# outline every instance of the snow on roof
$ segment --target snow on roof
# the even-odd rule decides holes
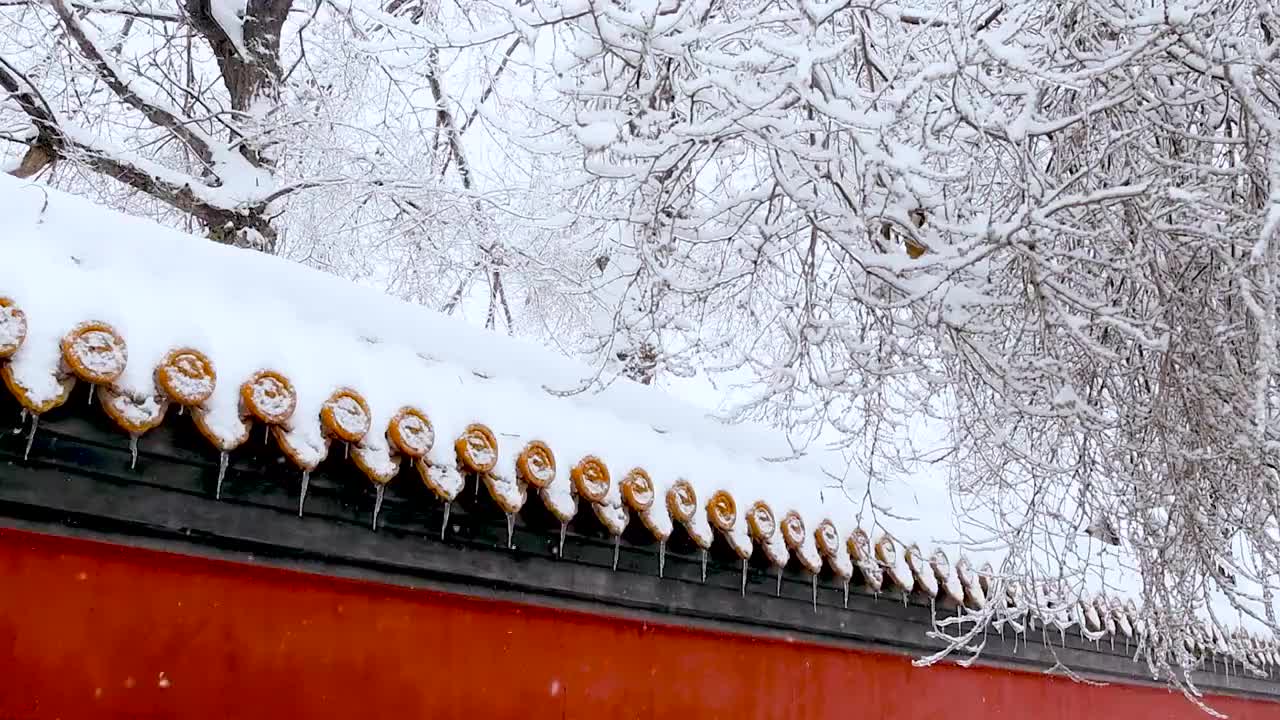
[[[480,478],[499,505],[512,514],[533,498],[567,523],[584,496],[607,528],[619,535],[633,514],[662,542],[679,522],[704,549],[718,533],[744,559],[757,544],[773,564],[785,564],[789,555],[812,573],[829,567],[837,578],[983,604],[988,586],[973,564],[992,555],[961,556],[953,539],[947,548],[907,546],[902,539],[936,543],[954,533],[955,519],[944,487],[898,488],[891,494],[894,513],[859,530],[859,505],[843,492],[821,492],[831,482],[816,459],[774,462],[791,452],[776,434],[750,426],[729,426],[650,387],[619,380],[601,392],[578,392],[594,371],[527,341],[502,336],[285,260],[215,243],[118,213],[55,190],[0,175],[0,377],[26,410],[38,416],[63,402],[74,382],[91,382],[107,414],[135,437],[160,424],[173,404],[188,407],[215,452],[232,450],[263,424],[304,476],[339,444],[348,443],[351,458],[375,484],[421,480],[448,502],[468,478]],[[1133,608],[1100,599],[1101,615],[1130,628]]]
[[[189,347],[211,362],[217,375],[214,391],[197,408],[211,441],[227,450],[240,443],[249,414],[241,394],[242,385],[260,371],[273,371],[291,386],[294,408],[274,423],[300,468],[315,467],[334,440],[321,424],[321,412],[336,390],[349,387],[362,399],[370,430],[358,444],[369,467],[388,471],[396,453],[385,432],[394,416],[405,406],[421,409],[438,438],[425,459],[449,471],[457,465],[454,440],[476,422],[490,428],[497,443],[494,474],[514,477],[517,458],[530,441],[539,440],[552,450],[559,471],[548,489],[550,495],[570,495],[570,469],[586,456],[600,457],[612,477],[604,504],[620,503],[619,483],[630,468],[645,468],[660,499],[680,479],[687,479],[696,497],[695,533],[709,537],[704,505],[720,489],[737,499],[735,529],[746,527],[742,515],[753,501],[764,500],[780,515],[794,509],[812,530],[828,515],[835,525],[848,524],[850,504],[820,497],[821,474],[811,465],[765,461],[763,456],[786,456],[790,450],[767,432],[748,426],[729,426],[654,389],[620,379],[601,392],[575,392],[595,371],[522,339],[502,336],[285,260],[221,245],[119,213],[55,190],[5,177],[0,180],[0,216],[2,220],[0,292],[27,316],[26,339],[5,369],[25,406],[37,412],[61,397],[69,377],[61,344],[69,332],[88,320],[108,325],[124,343],[128,355],[121,374],[99,382],[117,397],[177,401],[156,387],[156,372],[171,351]],[[653,517],[660,529],[670,523]]]

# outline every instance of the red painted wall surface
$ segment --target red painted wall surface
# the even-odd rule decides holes
[[[1206,717],[1179,696],[1157,688],[1116,686],[1094,687],[1024,673],[951,667],[914,669],[906,658],[660,625],[332,578],[0,529],[0,720],[51,718],[442,718],[669,718],[702,719],[907,718],[1161,719]],[[1280,704],[1217,697],[1215,706],[1237,718],[1279,720]]]

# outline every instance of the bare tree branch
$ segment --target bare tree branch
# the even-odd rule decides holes
[[[145,117],[156,125],[166,129],[185,143],[198,158],[211,158],[211,142],[186,120],[178,116],[175,110],[163,107],[152,100],[143,98],[120,73],[104,52],[88,34],[78,18],[64,0],[47,0],[82,53],[103,81],[122,101],[141,112]]]

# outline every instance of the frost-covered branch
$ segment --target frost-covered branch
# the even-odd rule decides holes
[[[75,9],[90,12],[119,15],[141,19],[163,22],[181,22],[183,18],[180,14],[147,7],[141,7],[136,4],[123,3],[103,2],[92,0],[74,0],[68,4]],[[0,0],[0,7],[11,7],[42,4],[48,0]]]
[[[707,367],[751,377],[736,414],[792,428],[797,439],[833,436],[867,474],[908,472],[914,457],[901,443],[924,416],[947,426],[956,501],[1009,552],[1008,575],[1028,585],[1053,582],[1055,596],[1120,592],[1141,599],[1153,632],[1140,647],[1155,672],[1184,684],[1185,639],[1206,624],[1227,635],[1241,623],[1275,632],[1274,593],[1280,587],[1279,398],[1273,191],[1280,91],[1265,1],[1156,9],[1130,2],[947,2],[936,20],[911,24],[891,4],[846,5],[673,1],[660,3],[584,3],[589,15],[567,18],[568,4],[535,3],[554,24],[538,28],[557,74],[535,92],[539,129],[524,146],[563,158],[566,141],[575,161],[559,185],[561,201],[590,224],[598,261],[579,270],[597,307],[590,351],[616,372],[641,377]],[[502,21],[471,34],[502,38]],[[527,11],[512,11],[505,22],[517,28]],[[1038,611],[1056,601],[1026,599]]]
[[[144,91],[132,84],[110,60],[64,0],[47,0],[82,54],[105,84],[126,104],[141,112],[152,123],[166,129],[180,139],[199,157],[211,157],[212,145],[208,138],[174,109],[165,107],[155,99],[143,97]]]

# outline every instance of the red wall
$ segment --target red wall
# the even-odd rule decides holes
[[[729,718],[911,718],[1162,719],[1207,717],[1183,699],[1162,689],[1118,686],[1093,687],[1011,671],[949,667],[913,669],[906,658],[681,628],[332,578],[0,529],[0,720],[50,718],[302,718],[340,716],[367,718]],[[1280,704],[1218,698],[1214,705],[1236,718],[1280,719]]]

